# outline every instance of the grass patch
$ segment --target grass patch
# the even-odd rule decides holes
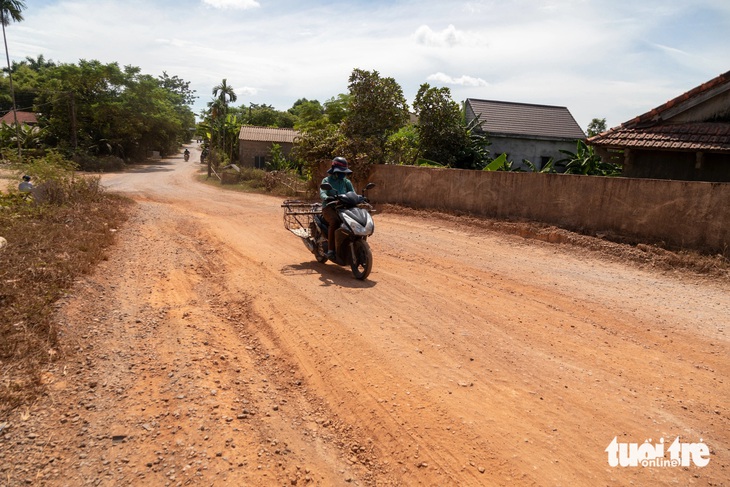
[[[210,185],[221,186],[228,190],[261,194],[266,194],[285,197],[312,197],[318,195],[313,189],[313,184],[301,178],[293,171],[268,171],[251,168],[242,168],[239,174],[230,169],[226,170],[228,175],[224,176],[225,185],[214,175],[208,178],[206,168],[202,168],[198,180]]]
[[[47,181],[38,186],[38,199],[24,199],[17,193],[0,194],[0,235],[7,240],[7,246],[0,250],[0,411],[8,411],[30,401],[41,389],[41,376],[42,366],[57,357],[57,330],[53,320],[54,304],[71,286],[77,277],[90,271],[104,256],[104,250],[114,242],[115,231],[125,220],[131,200],[104,193],[97,178],[73,178]]]

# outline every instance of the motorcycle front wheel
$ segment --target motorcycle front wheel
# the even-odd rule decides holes
[[[372,254],[368,243],[363,240],[357,240],[352,243],[354,252],[354,259],[351,263],[351,267],[354,277],[360,280],[366,279],[370,273],[372,268]]]

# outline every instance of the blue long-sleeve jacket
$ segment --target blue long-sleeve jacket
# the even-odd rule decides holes
[[[325,183],[329,183],[333,189],[327,191],[320,189],[320,197],[323,203],[327,197],[331,196],[335,196],[339,194],[344,194],[350,191],[354,191],[354,188],[350,180],[346,178],[339,179],[333,175],[329,175],[322,180],[322,184]]]

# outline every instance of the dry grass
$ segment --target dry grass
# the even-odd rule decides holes
[[[22,200],[18,195],[4,195],[0,201],[0,235],[7,239],[8,244],[0,253],[0,411],[7,411],[30,401],[41,388],[41,367],[55,358],[57,347],[57,331],[52,320],[55,303],[72,284],[76,277],[90,271],[97,262],[104,258],[104,249],[113,243],[115,230],[124,220],[129,202],[119,197],[103,193],[96,178],[71,181],[67,184],[48,185],[38,199],[46,202]]]

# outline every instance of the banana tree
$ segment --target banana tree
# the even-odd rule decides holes
[[[570,174],[611,176],[616,176],[621,174],[621,166],[608,162],[603,162],[600,156],[596,154],[593,147],[588,145],[582,140],[577,140],[576,153],[566,150],[560,149],[560,152],[568,156],[556,162],[556,164],[565,166],[565,173]]]

